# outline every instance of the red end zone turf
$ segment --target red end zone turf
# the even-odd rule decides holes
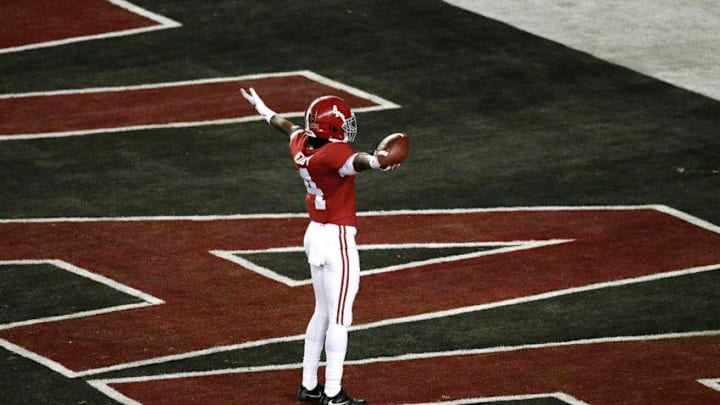
[[[36,223],[9,222],[0,224],[0,260],[55,258],[112,279],[165,301],[161,304],[138,309],[0,330],[1,337],[77,372],[225,345],[302,334],[312,305],[310,286],[289,287],[209,253],[214,250],[265,249],[300,245],[307,219],[298,217],[279,217],[194,220],[79,221]],[[698,269],[720,263],[719,234],[654,209],[601,210],[568,210],[492,211],[458,211],[446,213],[360,216],[359,228],[374,232],[359,232],[359,244],[410,244],[460,242],[500,242],[530,243],[529,248],[411,267],[400,270],[362,276],[362,297],[355,306],[355,325],[480,305],[596,286]],[[555,241],[546,245],[532,245],[533,241]]]
[[[718,374],[715,360],[720,359],[720,336],[705,337],[699,336],[644,341],[582,342],[575,344],[509,348],[484,353],[480,350],[463,353],[402,359],[387,359],[358,364],[352,362],[346,366],[344,382],[371,404],[387,404],[444,403],[454,400],[463,400],[463,404],[485,403],[484,398],[497,398],[497,402],[548,397],[559,399],[562,403],[603,405],[620,404],[718,404],[720,393],[696,381],[705,377]],[[252,398],[255,403],[294,404],[293,392],[287,388],[297,386],[300,369],[278,370],[216,374],[200,373],[194,377],[172,376],[140,377],[134,382],[107,381],[112,388],[133,399],[149,404],[185,405],[190,404],[234,404],[241,398]]]
[[[43,0],[3,0],[0,4],[0,24],[2,28],[0,38],[0,50],[25,46],[40,45],[48,42],[65,40],[82,37],[93,36],[156,26],[158,22],[113,4],[105,0],[81,0],[65,1]]]
[[[254,75],[243,77],[208,79],[185,82],[161,83],[115,88],[78,89],[58,92],[6,95],[0,95],[0,111],[6,112],[7,119],[0,121],[0,138],[39,137],[118,131],[152,127],[199,125],[242,121],[256,118],[258,113],[240,96],[239,89],[243,87],[253,87],[260,91],[268,104],[279,113],[302,115],[310,101],[316,97],[328,94],[338,95],[346,100],[356,112],[368,109],[392,108],[393,104],[380,105],[375,97],[371,98],[355,91],[336,87],[333,82],[311,72],[304,71],[269,75]],[[289,94],[284,90],[289,87],[294,89]]]

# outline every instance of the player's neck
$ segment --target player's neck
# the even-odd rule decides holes
[[[328,140],[321,138],[314,137],[310,137],[308,141],[309,146],[313,149],[318,149],[328,143]]]

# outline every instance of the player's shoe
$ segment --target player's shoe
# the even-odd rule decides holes
[[[297,401],[301,403],[306,403],[314,401],[318,401],[321,399],[324,388],[324,385],[319,384],[312,390],[307,390],[304,386],[300,385],[297,394]]]
[[[328,397],[323,393],[321,401],[321,405],[366,405],[366,401],[361,399],[355,399],[353,398],[341,389],[341,390],[336,396],[332,397]]]

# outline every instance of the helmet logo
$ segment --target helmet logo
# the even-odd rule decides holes
[[[344,123],[346,121],[346,117],[338,110],[337,105],[333,105],[333,108],[331,112],[337,117],[341,119]]]

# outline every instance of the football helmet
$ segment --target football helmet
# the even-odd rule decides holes
[[[353,142],[357,133],[357,126],[356,117],[347,104],[342,98],[335,96],[325,96],[314,99],[308,107],[305,114],[306,132],[309,136],[326,139],[332,142]]]

